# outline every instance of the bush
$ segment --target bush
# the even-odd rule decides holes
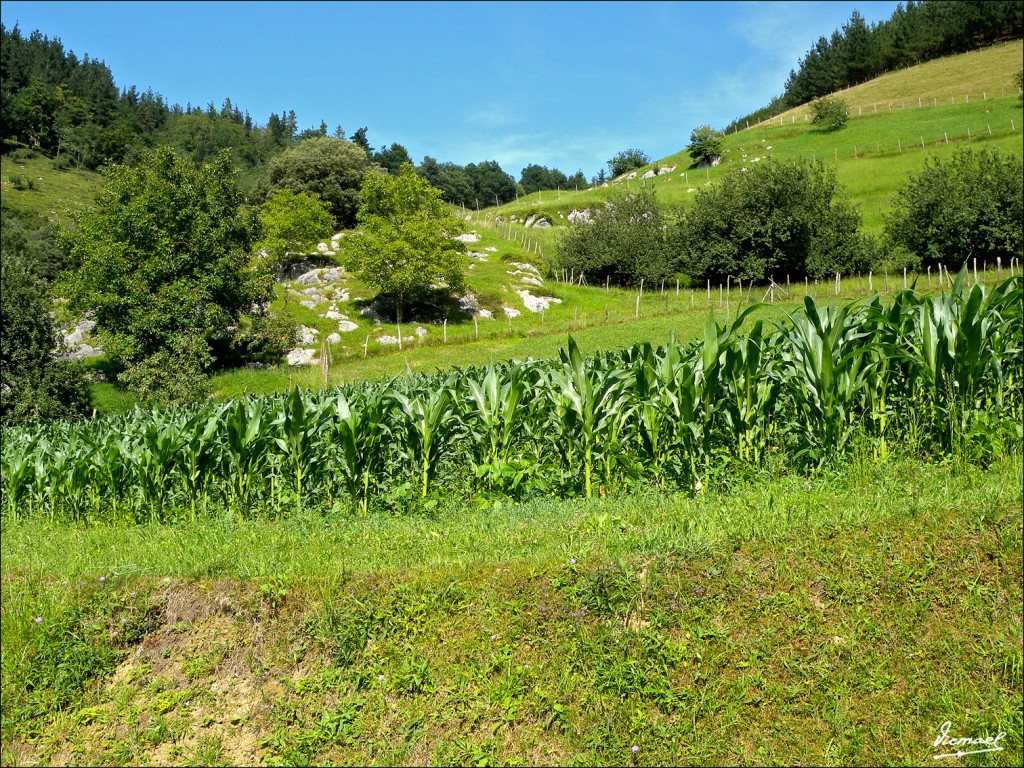
[[[849,116],[849,106],[846,101],[835,97],[824,97],[811,103],[812,124],[822,127],[826,132],[840,129],[847,123]]]
[[[222,356],[227,360],[238,363],[253,361],[271,364],[279,362],[286,352],[294,347],[298,340],[298,325],[293,319],[266,312],[252,317],[249,324],[239,329],[230,339],[230,349]]]
[[[843,198],[833,169],[825,164],[806,161],[783,163],[770,159],[743,171],[733,171],[720,184],[702,189],[670,238],[676,251],[681,254],[683,271],[695,279],[725,282],[727,277],[759,281],[770,277],[782,280],[787,274],[794,278],[806,276],[814,278],[860,270],[871,255],[866,242],[856,234],[860,223],[860,213]]]
[[[609,172],[612,179],[635,169],[645,166],[650,162],[650,158],[643,152],[637,149],[629,149],[618,153],[608,161]]]
[[[569,225],[556,242],[556,267],[584,273],[592,284],[608,279],[617,284],[638,284],[642,278],[648,285],[670,277],[674,273],[676,266],[666,238],[666,220],[656,203],[654,190],[642,188],[634,193],[618,197],[593,215],[590,222],[577,222]]]
[[[723,135],[708,125],[704,125],[694,128],[690,135],[690,144],[687,149],[691,157],[698,163],[705,162],[709,163],[722,154],[723,144]]]
[[[925,266],[940,264],[956,268],[972,258],[991,263],[998,257],[1020,257],[1022,252],[1021,222],[1024,214],[1024,163],[1020,157],[1002,156],[996,150],[961,148],[950,159],[929,158],[919,174],[910,174],[907,183],[896,192],[885,226],[886,237],[893,246],[901,246],[918,257]]]
[[[66,418],[77,418],[87,413],[90,406],[89,392],[78,364],[55,360],[52,354],[58,338],[49,314],[49,300],[45,283],[17,256],[4,247],[0,252],[0,424],[10,424]]]
[[[338,228],[349,228],[355,223],[361,185],[367,158],[362,148],[348,141],[338,139],[315,138],[305,140],[269,161],[266,181],[259,187],[269,199],[275,190],[288,189],[296,193],[308,193],[316,195],[326,204]]]

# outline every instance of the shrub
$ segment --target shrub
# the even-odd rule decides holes
[[[75,363],[54,360],[51,354],[56,344],[57,336],[49,314],[49,300],[45,283],[15,254],[6,248],[0,250],[0,424],[9,424],[65,418],[75,418],[86,414],[90,406],[89,392],[79,366]]]
[[[723,141],[723,135],[708,125],[703,125],[691,130],[690,139],[690,144],[687,148],[690,155],[696,162],[709,162],[722,155]]]
[[[844,126],[848,120],[849,114],[849,106],[846,101],[835,97],[824,97],[811,103],[812,123],[828,131],[838,130]]]
[[[785,275],[819,277],[859,270],[870,255],[857,232],[860,221],[859,212],[843,197],[833,169],[825,164],[806,161],[783,163],[771,159],[743,171],[733,171],[720,184],[702,189],[671,237],[676,252],[681,254],[683,271],[693,278],[725,281],[727,277],[757,280]]]
[[[593,215],[590,222],[577,222],[570,225],[559,238],[556,244],[556,267],[584,273],[592,284],[607,279],[618,284],[638,284],[641,279],[651,284],[671,276],[676,268],[666,237],[666,221],[656,202],[654,189],[642,188],[636,192],[619,197]]]
[[[1024,164],[1020,157],[1003,156],[994,150],[958,149],[950,159],[929,158],[919,174],[910,174],[908,181],[894,194],[891,212],[886,220],[885,235],[892,245],[901,246],[921,259],[924,265],[958,266],[973,258],[992,262],[998,257],[1020,256],[1022,251],[1021,221],[1024,215]]]
[[[615,178],[635,169],[645,166],[650,162],[650,158],[643,152],[637,149],[628,149],[616,154],[613,158],[608,161],[609,172],[611,177]]]

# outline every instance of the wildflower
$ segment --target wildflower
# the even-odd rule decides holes
[[[569,560],[571,565],[575,565],[577,561],[575,561],[577,560],[573,558]]]
[[[120,622],[121,624],[125,624],[127,620],[125,617],[121,617]]]
[[[634,756],[639,752],[639,746],[635,745],[631,747],[631,751]]]
[[[490,637],[490,638],[492,641],[496,640],[497,636],[496,634],[492,634]]]
[[[383,682],[385,678],[385,675],[381,674],[379,674],[378,677],[378,681],[379,681]]]
[[[68,585],[68,581],[66,580],[64,580],[60,583],[63,585]]]
[[[104,576],[99,577],[99,579],[101,583],[106,581],[106,577]]]
[[[43,620],[42,617],[36,617],[34,620],[36,624],[41,624]]]

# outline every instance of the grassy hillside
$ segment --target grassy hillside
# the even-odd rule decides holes
[[[83,210],[92,203],[103,181],[100,174],[84,169],[56,169],[52,160],[38,153],[21,149],[11,153],[0,156],[0,190],[5,204],[17,209],[29,211],[65,225],[71,224],[73,214]]]
[[[763,157],[831,160],[852,201],[861,206],[865,231],[879,233],[892,193],[906,180],[907,172],[919,170],[928,155],[947,156],[960,144],[994,147],[1003,152],[1021,155],[1022,151],[1022,112],[1012,76],[1020,69],[1024,46],[1020,40],[890,73],[837,94],[850,104],[852,116],[846,127],[836,132],[823,132],[811,126],[808,106],[796,108],[767,122],[727,136],[721,166],[697,171],[684,148],[639,170],[637,179],[647,170],[676,165],[675,171],[644,182],[633,180],[628,185],[643,183],[654,185],[660,202],[667,207],[685,206],[701,183],[713,182],[730,171]],[[628,187],[624,180],[606,189],[536,193],[488,212],[501,216],[516,215],[520,220],[533,211],[545,212],[558,224],[571,210],[595,205],[607,200],[612,187]],[[557,232],[531,230],[531,236],[546,248],[552,247]]]

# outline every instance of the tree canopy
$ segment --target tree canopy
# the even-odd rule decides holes
[[[716,158],[721,156],[723,148],[723,135],[709,125],[701,125],[690,132],[690,143],[687,148],[690,155],[696,162],[710,162]]]
[[[718,184],[701,189],[672,236],[676,251],[682,255],[682,269],[693,279],[723,281],[728,277],[760,281],[768,278],[783,279],[785,275],[820,277],[859,268],[866,249],[857,232],[861,216],[846,200],[830,165],[805,161],[785,163],[770,159],[751,167],[747,172],[733,171]]]
[[[452,238],[463,232],[462,223],[441,199],[440,192],[418,175],[411,164],[404,164],[396,177],[373,171],[367,172],[363,181],[361,202],[358,214],[358,232],[346,240],[346,251],[351,269],[370,285],[394,299],[399,324],[402,320],[402,311],[414,295],[442,282],[450,293],[460,293],[464,287],[463,258],[464,244]]]
[[[367,153],[361,148],[347,140],[319,137],[306,140],[276,156],[269,162],[267,180],[270,194],[279,189],[287,189],[297,193],[309,193],[317,195],[326,203],[339,228],[349,228],[354,224],[359,202],[359,189],[367,161]]]
[[[631,148],[618,153],[608,161],[609,174],[611,178],[615,178],[635,169],[642,167],[650,162],[649,156],[641,150]]]
[[[262,236],[253,249],[266,251],[271,262],[276,265],[281,263],[289,252],[307,251],[319,241],[328,237],[333,232],[334,220],[323,201],[318,196],[307,193],[296,193],[288,189],[279,189],[260,207],[259,214]]]
[[[259,223],[243,205],[226,152],[199,168],[166,146],[151,151],[138,167],[116,166],[111,169],[94,208],[79,217],[76,231],[65,230],[61,237],[79,268],[68,276],[64,286],[73,312],[92,312],[105,351],[128,366],[123,379],[144,395],[163,394],[173,399],[177,393],[193,392],[212,362],[210,341],[271,297],[270,273],[250,263],[251,244]]]
[[[77,364],[54,359],[52,354],[58,342],[57,333],[49,313],[50,299],[45,282],[33,269],[32,264],[5,236],[0,249],[0,425],[84,416],[91,405],[89,391]]]
[[[1021,223],[1024,218],[1024,161],[1019,157],[1002,155],[995,150],[962,148],[946,160],[936,157],[928,158],[919,174],[910,174],[907,182],[896,192],[885,226],[886,237],[892,244],[903,247],[920,258],[925,265],[939,264],[955,268],[972,258],[988,261],[1022,255],[1022,238]]]

